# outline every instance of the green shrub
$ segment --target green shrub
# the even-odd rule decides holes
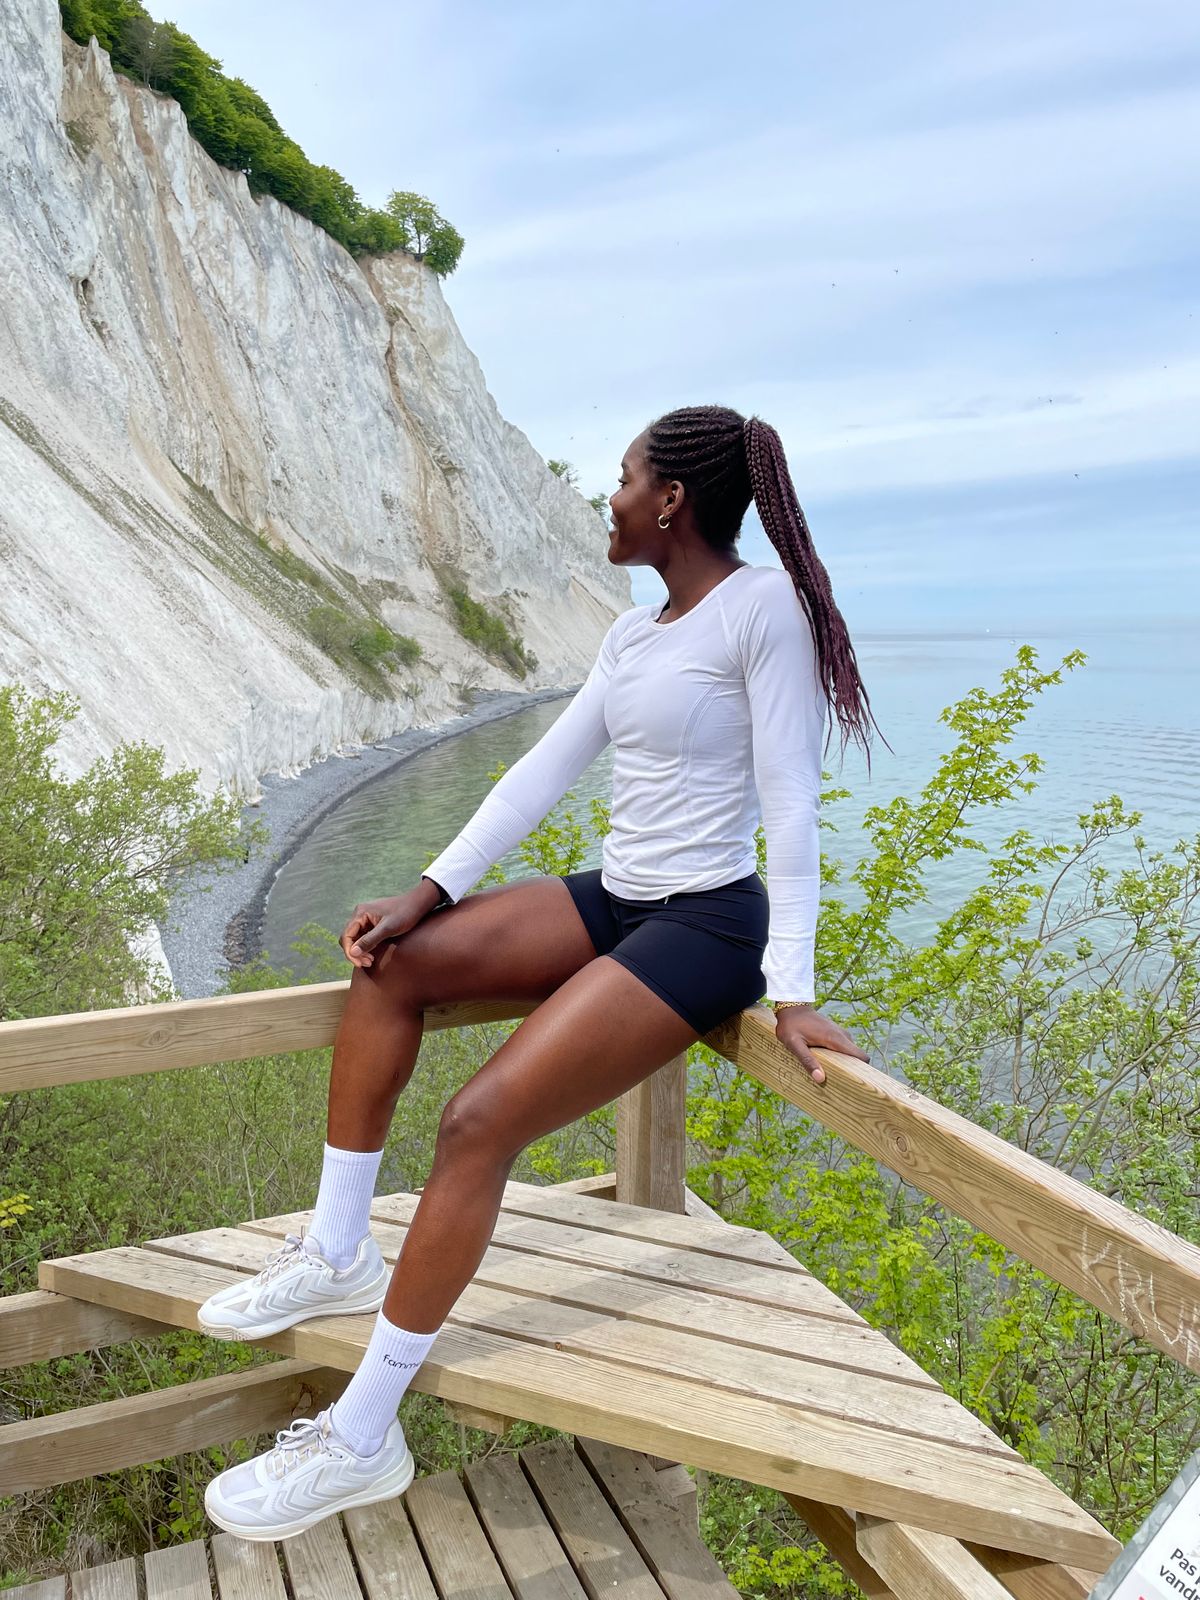
[[[512,634],[503,619],[472,598],[461,584],[449,584],[446,589],[454,607],[456,624],[462,636],[485,652],[500,657],[519,679],[524,679],[537,665],[537,658],[525,649],[523,642]]]

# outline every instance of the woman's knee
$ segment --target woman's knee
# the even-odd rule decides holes
[[[441,1116],[436,1139],[437,1151],[441,1156],[451,1158],[467,1156],[511,1164],[529,1140],[521,1140],[511,1126],[485,1098],[472,1090],[469,1082],[446,1103]]]

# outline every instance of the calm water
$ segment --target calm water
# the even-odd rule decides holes
[[[895,753],[879,750],[869,782],[860,757],[848,754],[840,781],[854,796],[826,812],[840,831],[825,836],[824,849],[851,864],[861,855],[861,818],[868,805],[884,803],[897,793],[916,795],[951,740],[938,712],[975,685],[993,688],[1021,642],[1033,644],[1045,668],[1077,646],[1088,653],[1088,663],[1045,692],[1013,744],[1017,752],[1036,751],[1046,762],[1037,790],[1012,806],[980,814],[974,832],[991,842],[1023,824],[1038,837],[1068,838],[1080,810],[1114,793],[1144,813],[1143,829],[1152,843],[1165,846],[1200,829],[1200,642],[1190,630],[1175,628],[1149,633],[861,638],[859,660],[881,725]],[[424,752],[355,794],[320,825],[280,873],[268,903],[263,941],[273,961],[304,973],[289,945],[301,923],[313,919],[338,935],[356,903],[412,888],[422,868],[468,820],[490,786],[488,775],[501,761],[510,766],[551,726],[569,702],[566,697],[475,729]],[[575,784],[575,813],[587,833],[589,797],[611,798],[611,747]],[[973,887],[983,858],[970,852],[941,866],[936,883],[947,900]],[[515,850],[501,862],[511,880],[529,871]],[[909,931],[918,937],[939,914],[937,907],[911,920]],[[598,840],[583,866],[600,865]]]

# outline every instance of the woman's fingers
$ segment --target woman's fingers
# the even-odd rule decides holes
[[[354,965],[361,966],[370,965],[373,958],[369,953],[372,947],[374,929],[370,915],[366,913],[360,913],[355,915],[347,925],[342,938],[344,952]]]
[[[797,1039],[791,1047],[807,1073],[814,1083],[820,1084],[825,1081],[825,1074],[824,1069],[805,1043]]]

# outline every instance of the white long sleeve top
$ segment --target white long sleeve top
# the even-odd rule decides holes
[[[755,829],[762,820],[766,839],[769,935],[762,965],[770,999],[806,1001],[814,999],[814,942],[819,900],[819,794],[827,702],[819,681],[810,623],[789,573],[781,569],[746,565],[727,575],[689,611],[671,622],[658,622],[659,603],[633,607],[613,621],[586,681],[542,738],[502,775],[458,835],[424,871],[456,901],[499,859],[528,835],[610,741],[614,745],[611,829],[602,842],[601,882],[612,894],[635,901],[723,886],[756,870]]]

